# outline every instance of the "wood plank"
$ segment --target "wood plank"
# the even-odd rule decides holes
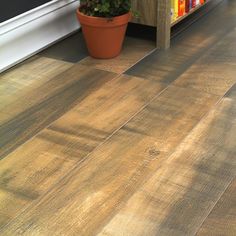
[[[210,214],[204,222],[197,234],[199,236],[206,236],[210,235],[221,236],[234,236],[236,231],[236,180],[234,179],[233,181],[227,189],[214,208]]]
[[[236,145],[234,141],[236,138],[236,124],[234,119],[236,110],[235,99],[224,98],[213,111],[198,124],[194,129],[178,147],[176,150],[142,187],[138,190],[112,219],[107,224],[100,232],[100,235],[187,235],[195,235],[204,220],[212,210],[217,202],[236,175],[236,162],[235,158],[236,149]],[[212,231],[208,231],[210,235],[223,235],[221,234],[212,234]]]
[[[41,99],[42,95],[41,96],[27,97],[31,93],[32,96],[32,91],[40,91],[40,87],[44,84],[48,83],[52,78],[65,71],[70,68],[72,64],[51,59],[35,57],[19,65],[4,73],[0,77],[0,111],[6,115],[0,117],[0,126],[7,122],[13,117],[21,113],[28,108],[33,104],[37,103]]]
[[[81,61],[79,62],[82,64],[87,66],[91,66],[96,68],[117,73],[122,73],[125,71],[144,57],[153,50],[155,49],[155,43],[151,41],[147,40],[139,39],[128,37],[126,37],[125,40],[124,44],[123,49],[120,55],[115,58],[106,60],[97,59],[91,58],[93,57],[88,57]]]
[[[6,120],[8,119],[10,115],[6,113],[0,112],[0,124],[1,122],[1,121]]]
[[[218,97],[190,89],[186,89],[170,86],[159,96],[155,99],[140,113],[134,117],[131,121],[118,131],[83,162],[78,165],[71,173],[58,183],[59,184],[47,194],[34,203],[24,212],[7,226],[2,232],[5,235],[20,234],[24,235],[45,234],[63,235],[67,234],[72,235],[95,235],[112,217],[119,209],[132,195],[161,165],[166,158],[167,154],[171,153],[193,127],[210,108],[217,101]]]
[[[47,81],[40,86],[33,89],[31,87],[25,91],[24,95],[1,111],[7,114],[11,114],[7,121],[1,124],[0,129],[0,136],[2,137],[0,141],[0,158],[2,158],[32,137],[77,104],[93,91],[101,86],[108,81],[114,78],[116,74],[95,69],[79,65],[74,65],[73,67],[57,76]]]
[[[191,87],[198,90],[222,96],[236,81],[235,75],[236,73],[236,49],[235,45],[236,37],[236,29],[235,29],[227,35],[220,41],[211,49],[210,49],[206,55],[202,57],[182,75],[179,79],[174,82],[175,85],[183,87]]]
[[[73,67],[74,73],[78,73],[77,68],[80,72],[80,79],[74,85],[78,99],[75,107],[55,121],[47,128],[43,130],[36,136],[0,161],[0,188],[1,194],[0,215],[2,226],[6,224],[28,206],[36,199],[46,192],[78,163],[84,159],[91,151],[99,145],[139,110],[150,100],[163,89],[163,85],[138,78],[124,75],[114,79],[113,73],[91,69],[89,73],[82,73],[81,68],[79,65]],[[17,206],[8,206],[14,201]],[[66,76],[68,80],[71,76]],[[69,92],[70,96],[74,93]],[[104,84],[108,79],[109,81]]]
[[[236,57],[230,61],[233,63],[220,62],[216,62],[213,57],[206,57],[205,59],[193,66],[182,76],[174,82],[175,85],[183,87],[191,87],[200,91],[205,91],[205,92],[222,96],[236,81],[235,75],[236,73]]]
[[[215,60],[219,59],[222,63],[224,61],[228,63],[231,63],[230,59],[235,59],[236,55],[236,48],[235,44],[236,32],[236,28],[234,27],[226,36],[223,40],[218,43],[218,47],[216,51],[216,49],[212,49],[211,51],[211,55],[216,58],[215,59]]]
[[[0,75],[0,107],[1,111],[10,105],[18,100],[32,89],[36,89],[40,86],[48,81],[55,76],[70,68],[73,65],[70,63],[64,62],[46,58],[36,56],[31,58],[11,69],[5,72]]]
[[[156,142],[161,144],[162,148],[162,151],[173,151],[173,147],[176,147],[180,142],[196,124],[197,124],[204,114],[206,114],[209,110],[216,102],[220,97],[200,92],[198,95],[198,91],[193,89],[187,89],[174,86],[170,85],[157,99],[148,105],[144,111],[128,123],[124,128],[127,131],[150,136],[155,138]]]
[[[197,234],[198,235],[208,235],[210,234],[218,236],[218,235],[222,236],[224,235],[231,236],[235,235],[236,229],[236,214],[235,216],[236,210],[236,182],[235,178],[228,187],[222,196],[212,210],[202,225]],[[221,115],[227,117],[227,113],[234,118],[231,122],[235,123],[236,109],[235,101],[236,99],[236,84],[226,95],[226,99],[224,101],[224,109],[222,109]],[[219,142],[220,144],[219,140],[224,140],[225,145],[228,149],[232,150],[233,155],[235,156],[235,138],[229,134],[222,136],[222,138],[218,140],[216,139],[212,139],[215,144],[216,142],[218,146]],[[231,165],[235,165],[235,159],[234,162],[228,164]],[[230,130],[230,126],[226,129]]]
[[[39,53],[38,55],[45,57],[53,58],[59,60],[61,60],[74,63],[78,62],[83,59],[89,55],[88,52],[85,41],[83,36],[82,31],[79,31],[71,35],[63,40],[53,45]]]
[[[137,18],[133,17],[132,20],[133,23],[137,23],[152,26],[156,26],[157,24],[157,0],[147,0],[143,1],[137,0],[131,0],[131,6],[133,11],[139,13],[139,17]]]
[[[51,185],[57,181],[62,176],[72,168],[74,163],[72,160],[63,158],[62,153],[61,155],[62,149],[59,145],[54,145],[48,142],[43,142],[39,139],[28,142],[22,146],[5,159],[1,160],[0,181],[0,202],[1,200],[0,209],[0,228],[8,223],[20,212],[25,209],[23,208],[36,199],[44,192],[51,187]],[[53,153],[53,147],[59,149]]]

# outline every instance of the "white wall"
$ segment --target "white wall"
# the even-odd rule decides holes
[[[12,66],[36,53],[54,42],[78,29],[79,25],[76,18],[76,10],[80,2],[76,0],[54,0],[34,9],[11,19],[0,24],[0,72],[7,69]]]

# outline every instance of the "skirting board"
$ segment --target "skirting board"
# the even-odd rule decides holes
[[[50,2],[11,19],[0,24],[0,72],[1,72],[37,53],[38,52],[62,38],[79,29],[80,26],[76,18],[76,10],[79,4],[79,0],[54,0]]]

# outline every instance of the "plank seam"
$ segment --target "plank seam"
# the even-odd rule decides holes
[[[218,199],[212,207],[212,208],[206,216],[196,231],[197,232],[193,235],[196,236],[198,234],[201,228],[207,219],[210,214],[212,213],[219,201],[227,190],[228,190],[233,181],[236,179],[234,176],[232,179],[226,187],[225,189],[219,197]]]
[[[161,162],[160,168],[161,167],[181,145],[190,134],[191,136],[191,134],[195,128],[200,122],[204,121],[209,114],[223,99],[227,93],[230,89],[221,97],[219,97],[219,99],[206,114],[203,115],[200,119],[193,127],[189,132],[189,133],[185,135],[185,136],[179,144],[167,155],[165,161],[164,159],[162,164]],[[141,186],[140,184],[140,188],[141,187],[156,173],[154,171],[153,174],[143,181]],[[114,213],[111,217],[109,221],[104,225],[106,225],[112,220],[114,215],[116,214],[114,209],[113,213]],[[120,210],[122,206],[119,206],[118,212]],[[102,231],[100,230],[99,230],[98,233]],[[226,189],[228,188],[228,184],[227,186]],[[158,170],[159,168],[155,169]],[[221,198],[222,194],[219,199]],[[231,182],[229,184],[231,184],[232,180]],[[135,193],[136,192],[132,193],[135,194]],[[216,204],[218,201],[217,199],[217,201]],[[213,208],[215,205],[214,203],[214,205]],[[224,190],[223,194],[224,192],[225,192]],[[132,198],[132,195],[131,196]]]
[[[172,86],[172,82],[170,84],[155,96],[148,102],[143,106],[132,116],[124,123],[110,134],[108,137],[97,146],[89,153],[77,163],[76,164],[72,169],[57,181],[56,181],[54,185],[38,198],[31,203],[13,219],[1,228],[0,227],[0,232],[6,228],[13,222],[16,220],[29,209],[36,203],[41,201],[41,199],[42,199],[54,189],[66,178],[70,177],[71,176],[77,171],[84,166],[81,165],[86,161],[90,160],[91,155],[105,143],[112,138],[113,134],[114,135],[128,123],[137,115],[144,109],[154,100],[160,96],[166,90],[171,86]],[[193,126],[193,127],[189,132],[183,139],[179,145],[169,154],[167,158],[173,154],[173,153],[187,136],[192,133],[193,129],[198,125],[198,123],[205,119],[207,116],[219,103],[230,89],[222,96],[219,99],[212,107],[209,111],[200,118],[199,122]],[[111,80],[111,81],[122,75],[119,74]],[[50,126],[53,122],[43,129],[43,130]],[[27,141],[28,143],[33,137]],[[146,180],[142,182],[144,183],[148,180]]]

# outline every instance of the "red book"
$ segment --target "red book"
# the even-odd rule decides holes
[[[192,0],[192,8],[195,8],[196,6],[196,0]]]
[[[191,8],[190,7],[190,0],[185,0],[185,12],[188,13],[189,12]]]

